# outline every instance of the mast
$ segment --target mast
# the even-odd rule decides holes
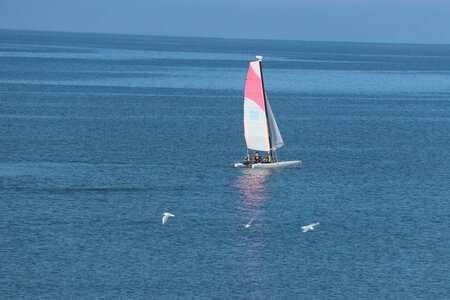
[[[269,148],[269,152],[272,156],[272,145],[270,128],[269,123],[269,119],[267,109],[267,99],[264,85],[263,74],[262,69],[261,62],[263,58],[262,56],[256,56],[256,57],[258,60],[260,68],[261,77],[261,81],[264,99],[265,112],[266,118],[266,125],[268,130]]]

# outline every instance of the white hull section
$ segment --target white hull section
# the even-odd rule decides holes
[[[236,163],[232,164],[233,167],[240,168],[255,168],[268,169],[295,168],[301,168],[302,162],[300,161],[279,161],[281,162],[263,163],[259,163],[246,165],[242,163]]]

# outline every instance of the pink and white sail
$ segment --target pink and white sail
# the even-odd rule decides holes
[[[258,61],[250,62],[250,64],[246,78],[244,97],[244,133],[247,146],[248,149],[262,151],[267,151],[274,150],[285,145],[284,144],[269,103],[264,90],[260,60],[263,58],[258,57]]]

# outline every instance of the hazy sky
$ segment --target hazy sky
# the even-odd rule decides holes
[[[450,43],[450,0],[78,0],[77,0],[0,0],[0,28],[84,32],[188,36],[282,39],[329,41],[390,42],[434,43]]]

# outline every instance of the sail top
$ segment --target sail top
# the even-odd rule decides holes
[[[261,70],[259,61],[254,61],[249,63],[250,64],[246,79],[244,95],[244,99],[248,99],[252,101],[256,104],[265,112],[264,95],[261,76]]]

